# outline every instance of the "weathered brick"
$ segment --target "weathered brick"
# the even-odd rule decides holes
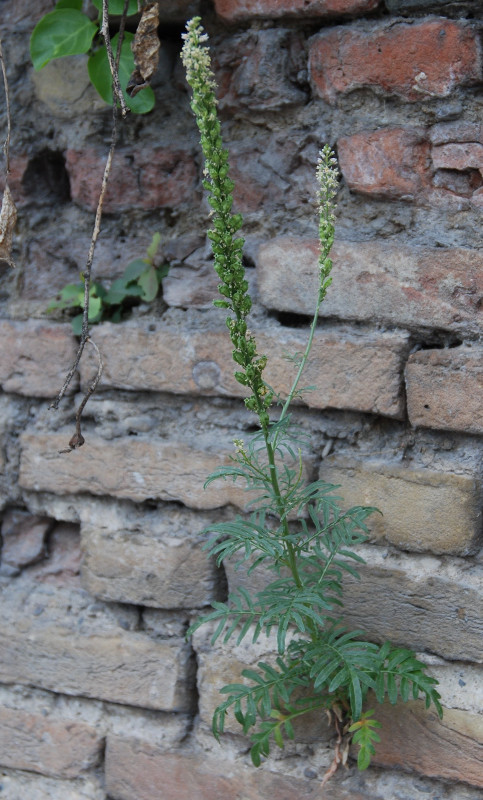
[[[483,144],[476,142],[470,142],[466,143],[450,143],[437,146],[433,146],[431,154],[433,165],[435,169],[445,169],[463,171],[474,169],[478,170],[483,174]]]
[[[483,348],[476,345],[448,349],[426,350],[415,352],[409,358],[406,370],[406,380],[409,418],[413,425],[442,429],[447,429],[479,434],[483,434]]]
[[[344,94],[361,87],[372,87],[388,93],[398,95],[409,101],[418,102],[426,95],[445,97],[458,85],[479,82],[481,72],[481,53],[476,32],[463,24],[441,18],[417,22],[393,24],[387,27],[361,31],[354,27],[340,26],[318,34],[310,42],[310,72],[314,90],[327,101],[333,103],[339,94]]]
[[[0,791],[3,795],[4,800],[45,800],[88,800],[105,800],[105,790],[101,776],[91,774],[87,777],[75,779],[58,779],[46,777],[23,771],[3,769],[1,774]]]
[[[94,727],[83,722],[53,719],[48,716],[0,707],[0,762],[1,766],[37,772],[46,775],[69,778],[75,777],[96,764],[101,754],[103,741]]]
[[[104,203],[104,211],[113,213],[125,209],[135,208],[152,209],[163,207],[175,207],[193,197],[196,181],[196,169],[191,151],[177,147],[161,147],[151,149],[144,147],[116,151]],[[96,209],[105,162],[105,153],[94,148],[81,150],[68,149],[66,153],[66,168],[70,179],[72,200],[91,211]]]
[[[66,429],[63,433],[47,434],[25,433],[22,437],[22,450],[19,482],[22,488],[66,494],[85,492],[96,495],[106,495],[140,501],[152,498],[168,501],[179,501],[192,508],[205,509],[217,508],[232,503],[245,508],[249,498],[242,488],[230,482],[217,481],[204,491],[203,486],[207,476],[229,459],[230,448],[228,444],[225,451],[211,451],[198,449],[183,442],[156,441],[141,436],[109,441],[89,435],[88,444],[68,456],[60,455],[58,451],[66,448],[73,432]]]
[[[246,797],[252,800],[264,800],[268,797],[276,797],[280,800],[291,800],[295,797],[305,800],[314,800],[320,796],[320,785],[318,781],[309,781],[282,775],[279,766],[276,773],[263,769],[257,770],[242,761],[210,756],[205,753],[177,754],[164,752],[145,741],[112,736],[108,736],[106,755],[106,786],[108,794],[114,800],[151,800],[158,796],[161,785],[163,800],[185,800],[189,797],[195,797],[199,800],[241,800]],[[347,789],[333,780],[330,789],[330,800],[381,800],[381,796],[359,789]]]
[[[243,107],[251,113],[257,110],[278,110],[306,102],[306,93],[296,86],[297,75],[305,63],[304,42],[300,35],[287,30],[273,29],[269,30],[252,31],[227,39],[216,51],[215,71],[218,89],[219,108],[239,111]]]
[[[173,637],[169,640],[157,641],[140,632],[125,629],[124,623],[118,622],[108,607],[92,603],[92,598],[81,590],[41,585],[36,587],[17,578],[15,584],[6,582],[1,591],[0,648],[0,682],[32,685],[55,692],[102,699],[122,704],[167,711],[185,711],[190,708],[191,700],[189,688],[190,664],[190,649],[181,638]]]
[[[401,553],[391,553],[378,546],[364,545],[356,550],[368,563],[356,566],[362,580],[357,580],[348,575],[344,579],[344,621],[354,629],[364,630],[370,638],[381,642],[387,639],[395,644],[437,654],[447,659],[483,663],[482,637],[483,633],[483,584],[481,567],[475,566],[469,569],[465,562],[453,559],[449,565],[434,556],[412,556]],[[227,574],[229,591],[233,592],[240,584],[252,592],[260,591],[274,576],[260,566],[247,577],[245,566],[235,570],[231,561],[224,563]]]
[[[249,683],[241,674],[244,669],[257,669],[258,662],[262,661],[276,668],[277,646],[276,636],[273,632],[269,637],[262,635],[254,645],[252,638],[255,628],[251,629],[240,645],[236,645],[236,634],[227,644],[222,644],[220,638],[214,647],[209,643],[217,625],[208,622],[193,635],[193,646],[197,655],[197,685],[199,696],[199,709],[200,719],[211,728],[213,714],[217,706],[226,699],[226,695],[220,694],[220,689],[225,685],[236,683]],[[293,721],[296,742],[315,743],[330,742],[336,731],[330,726],[325,711],[315,711]],[[230,709],[225,717],[224,732],[242,735],[242,729]]]
[[[338,155],[341,172],[349,188],[353,191],[374,197],[411,200],[423,195],[430,185],[429,164],[429,144],[424,131],[408,128],[386,128],[373,131],[364,131],[340,138],[338,142]]]
[[[147,511],[132,518],[124,510],[114,511],[109,520],[103,520],[102,515],[96,515],[95,520],[82,524],[82,545],[84,556],[81,573],[83,586],[93,595],[108,600],[166,609],[206,606],[218,596],[217,587],[219,573],[202,548],[203,540],[199,534],[208,521],[198,515],[171,509],[159,510],[154,514]]]
[[[216,322],[213,327],[203,330],[204,320],[201,316],[189,326],[161,326],[155,331],[144,330],[138,326],[104,324],[96,329],[96,342],[102,352],[105,367],[101,385],[121,388],[194,394],[244,397],[247,393],[233,377],[232,345],[225,327]],[[311,356],[303,378],[304,384],[314,388],[303,396],[308,407],[354,409],[400,418],[404,412],[400,390],[402,363],[407,353],[407,337],[403,334],[380,333],[376,335],[343,329],[316,331]],[[268,383],[283,395],[288,394],[295,375],[294,367],[285,356],[305,350],[308,333],[278,326],[254,331],[260,352],[270,354],[264,375]],[[86,365],[83,374],[83,383],[91,374],[92,366]]]
[[[188,19],[195,15],[199,12],[199,0],[163,0],[163,2],[159,3],[159,18],[161,23],[183,23]]]
[[[27,154],[15,154],[10,157],[10,170],[8,178],[8,184],[12,194],[15,203],[19,208],[28,202],[28,196],[25,191],[22,183],[29,161]],[[5,176],[3,172],[0,176],[0,191],[2,194],[5,187]]]
[[[51,324],[35,320],[20,322],[0,320],[0,334],[2,341],[2,357],[0,361],[0,381],[3,391],[30,396],[41,397],[53,396],[62,385],[66,372],[73,362],[75,354],[75,340],[69,325]],[[78,384],[75,377],[67,392],[71,393],[76,390]]]
[[[428,467],[416,468],[410,464],[390,463],[377,460],[356,461],[336,457],[324,460],[320,474],[321,479],[342,487],[338,491],[344,496],[344,509],[356,505],[372,506],[379,509],[383,516],[374,513],[369,522],[371,536],[379,540],[386,540],[404,550],[429,551],[438,554],[466,555],[476,550],[481,542],[482,527],[481,510],[481,489],[478,475],[467,475],[437,471]]]
[[[411,702],[394,707],[387,704],[375,706],[375,717],[381,722],[383,729],[380,743],[376,744],[376,753],[373,759],[374,764],[386,767],[396,767],[404,769],[412,769],[426,776],[461,782],[483,787],[483,717],[479,714],[470,714],[466,711],[455,709],[444,709],[444,719],[440,720],[433,709],[426,710],[422,701]]]
[[[255,18],[304,17],[324,17],[337,16],[345,14],[363,13],[373,10],[379,4],[380,0],[215,0],[215,8],[218,15],[230,22],[249,20]]]
[[[477,334],[482,328],[482,317],[479,302],[483,289],[483,256],[479,251],[466,248],[435,248],[388,245],[382,242],[352,242],[336,241],[332,251],[333,267],[333,283],[321,308],[322,316],[370,322],[378,321],[410,327],[426,326]],[[317,288],[317,273],[318,243],[314,240],[291,237],[278,237],[260,247],[257,263],[257,275],[260,298],[263,304],[270,308],[302,314],[312,314]]]
[[[39,560],[46,554],[46,537],[55,522],[47,517],[34,516],[19,510],[11,509],[5,514],[1,526],[2,547],[1,552],[1,564],[16,569],[20,569]]]
[[[483,125],[480,123],[457,120],[456,121],[440,123],[432,126],[428,132],[429,138],[433,145],[439,145],[451,143],[483,143]]]

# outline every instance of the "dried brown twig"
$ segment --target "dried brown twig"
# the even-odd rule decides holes
[[[66,392],[79,365],[87,341],[95,349],[98,361],[98,367],[96,377],[86,391],[76,413],[76,428],[67,448],[58,452],[68,453],[82,446],[85,440],[81,432],[81,416],[88,400],[95,390],[102,375],[103,365],[101,354],[97,346],[90,336],[89,327],[89,310],[91,273],[95,249],[100,230],[104,200],[118,136],[118,102],[123,118],[127,111],[119,81],[118,68],[129,0],[125,0],[118,41],[116,59],[114,60],[108,28],[108,5],[107,0],[103,0],[103,14],[101,32],[105,41],[113,83],[113,117],[110,148],[106,160],[87,260],[83,275],[84,285],[84,302],[82,328],[78,349],[73,363],[67,374],[61,389],[49,408],[58,409],[60,403]]]
[[[11,194],[8,182],[8,177],[10,170],[10,154],[11,118],[9,89],[1,40],[0,38],[0,60],[3,78],[6,106],[7,128],[6,136],[3,147],[5,166],[5,183],[0,214],[0,260],[7,262],[11,267],[15,267],[11,254],[13,235],[16,226],[17,218],[17,210]]]

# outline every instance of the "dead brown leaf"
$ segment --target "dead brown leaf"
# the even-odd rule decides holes
[[[6,183],[3,195],[0,216],[0,261],[6,261],[10,266],[15,267],[11,254],[13,235],[17,220],[17,210],[7,183]]]
[[[159,8],[157,2],[151,2],[143,6],[140,21],[137,28],[134,40],[131,45],[134,56],[136,68],[131,76],[126,89],[128,95],[134,97],[138,92],[147,87],[158,66],[160,43],[157,32],[159,21]]]

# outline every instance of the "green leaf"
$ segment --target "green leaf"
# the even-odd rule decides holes
[[[142,288],[136,285],[131,286],[127,286],[125,278],[123,277],[115,280],[106,294],[103,299],[106,304],[113,305],[122,304],[127,296],[142,296],[143,292]]]
[[[71,322],[72,329],[75,335],[76,335],[80,336],[82,332],[83,314],[79,314],[74,317]]]
[[[128,82],[135,67],[131,44],[134,38],[133,33],[125,32],[121,52],[119,64],[119,78],[126,105],[135,113],[144,114],[152,110],[155,100],[153,90],[149,87],[143,89],[132,98],[127,95],[125,91]],[[113,100],[112,89],[112,81],[106,48],[102,46],[88,59],[88,71],[90,79],[99,94],[105,102],[112,105]],[[115,54],[117,47],[118,33],[110,40]]]
[[[161,238],[161,234],[157,232],[153,235],[151,243],[147,250],[147,254],[148,258],[152,261],[155,257],[158,251]]]
[[[30,54],[34,68],[38,71],[53,59],[64,56],[86,53],[89,49],[93,38],[98,29],[97,25],[90,20],[86,15],[74,8],[64,8],[47,13],[35,27],[32,33],[30,43]]]
[[[142,288],[143,292],[142,299],[146,302],[152,302],[157,295],[159,287],[155,268],[152,266],[139,276],[138,281],[139,286]]]
[[[116,15],[122,15],[124,7],[124,0],[109,0],[108,5],[108,10],[109,14]],[[129,0],[127,15],[130,16],[136,14],[138,11],[138,5],[137,0]],[[102,0],[92,0],[92,4],[97,8],[102,16]]]
[[[94,296],[91,296],[89,301],[88,320],[91,322],[98,319],[96,319],[100,314],[102,306],[102,299]]]
[[[127,266],[123,274],[123,278],[126,284],[137,279],[142,273],[146,271],[149,266],[149,262],[145,259],[135,259]]]

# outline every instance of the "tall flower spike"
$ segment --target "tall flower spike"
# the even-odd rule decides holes
[[[246,406],[257,414],[263,429],[268,429],[269,420],[268,411],[273,395],[267,389],[262,377],[262,373],[266,363],[266,357],[257,354],[255,338],[248,332],[245,320],[252,306],[242,260],[243,239],[235,237],[243,222],[241,215],[232,213],[233,191],[234,184],[228,176],[228,152],[223,147],[220,124],[217,115],[216,85],[211,68],[209,52],[205,44],[208,38],[200,24],[200,17],[195,17],[187,23],[183,38],[182,59],[187,79],[193,93],[191,105],[200,133],[200,138],[205,162],[203,186],[209,194],[208,200],[213,210],[213,228],[208,232],[214,256],[214,268],[221,281],[218,287],[222,299],[215,300],[214,305],[230,310],[234,316],[228,316],[227,325],[234,348],[233,359],[241,369],[235,372],[236,381],[252,390],[252,395],[245,400]]]
[[[326,144],[320,151],[316,171],[316,176],[318,183],[319,234],[320,247],[319,262],[320,275],[319,292],[319,303],[323,300],[332,281],[330,274],[332,267],[332,260],[328,257],[334,240],[335,204],[334,199],[339,187],[338,179],[339,175],[337,160],[330,146]]]

